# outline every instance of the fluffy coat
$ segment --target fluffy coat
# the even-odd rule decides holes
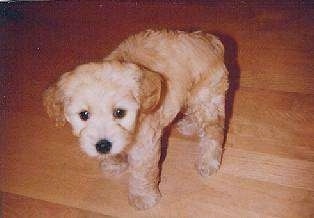
[[[196,168],[202,176],[209,176],[218,169],[221,161],[222,147],[224,136],[225,102],[225,93],[228,88],[228,72],[224,63],[224,49],[222,44],[215,36],[201,32],[188,33],[180,31],[158,31],[148,30],[130,37],[123,42],[108,56],[101,63],[92,63],[80,66],[71,72],[65,73],[58,82],[46,91],[44,97],[44,103],[50,116],[55,118],[58,123],[69,122],[72,126],[74,134],[79,137],[82,149],[91,156],[103,157],[102,168],[112,174],[119,173],[128,168],[130,172],[129,183],[129,203],[139,209],[146,209],[156,204],[161,196],[158,188],[159,178],[160,141],[163,129],[171,123],[179,112],[183,112],[185,116],[177,125],[181,133],[186,135],[197,134],[199,138],[199,156],[196,162]],[[112,147],[109,153],[104,155],[98,154],[95,148],[95,143],[102,138],[110,139]],[[127,115],[122,119],[112,118],[112,110],[117,107],[127,109]],[[90,111],[90,119],[85,122],[79,119],[78,113],[83,110]]]

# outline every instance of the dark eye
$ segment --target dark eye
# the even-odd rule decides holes
[[[126,110],[119,108],[115,108],[117,109],[114,109],[113,113],[113,117],[119,119],[123,118],[126,114]]]
[[[84,121],[87,121],[89,118],[89,112],[87,111],[83,111],[79,113],[80,119]]]

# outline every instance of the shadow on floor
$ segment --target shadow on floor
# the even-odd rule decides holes
[[[225,117],[225,140],[229,129],[229,124],[233,114],[233,107],[235,94],[238,89],[239,89],[240,83],[240,68],[238,64],[237,57],[238,59],[238,47],[237,43],[234,38],[226,34],[218,33],[213,34],[217,36],[218,36],[222,42],[225,48],[225,63],[226,67],[229,72],[229,88],[226,94]]]

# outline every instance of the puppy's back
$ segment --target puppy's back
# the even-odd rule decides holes
[[[132,62],[145,67],[149,69],[160,73],[168,79],[179,81],[184,77],[184,81],[197,82],[202,76],[202,74],[211,74],[210,69],[214,69],[214,66],[223,64],[224,49],[222,43],[214,36],[200,31],[191,33],[187,33],[182,31],[170,31],[164,30],[160,31],[146,30],[130,37],[120,44],[117,49],[112,52],[105,60],[110,60],[114,59],[128,62]]]

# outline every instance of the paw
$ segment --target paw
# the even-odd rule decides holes
[[[128,163],[127,161],[120,158],[119,158],[113,157],[115,158],[108,158],[101,161],[100,166],[103,172],[108,175],[113,176],[118,175],[122,173],[128,169]]]
[[[202,158],[196,163],[196,167],[199,173],[202,177],[208,177],[213,174],[219,169],[220,163],[216,160],[209,158]]]
[[[129,204],[134,207],[140,210],[144,210],[152,207],[158,203],[161,197],[161,195],[159,191],[155,191],[157,192],[143,194],[134,194],[130,193],[129,196]]]

